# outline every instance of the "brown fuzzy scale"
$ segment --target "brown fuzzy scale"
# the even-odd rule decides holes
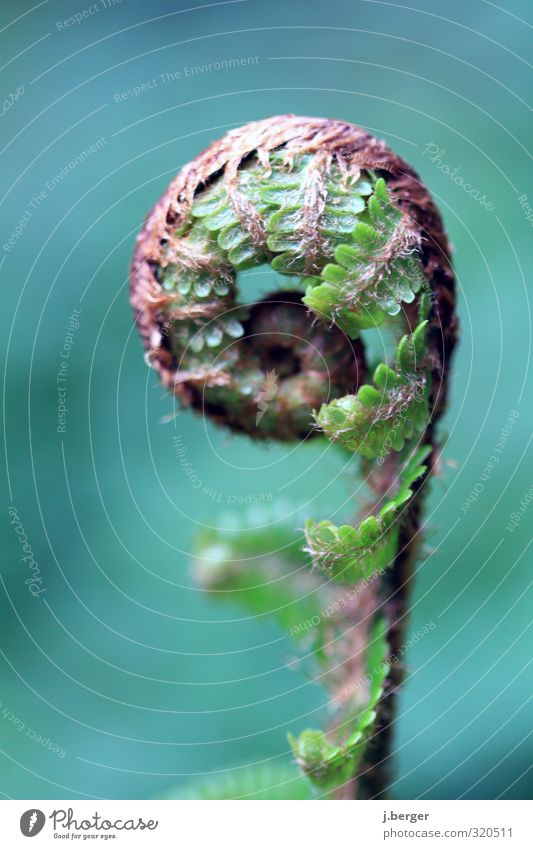
[[[254,152],[266,168],[268,151],[283,148],[287,162],[300,153],[319,152],[326,158],[337,157],[343,170],[372,169],[385,179],[398,205],[409,217],[420,248],[425,277],[432,294],[429,330],[429,357],[432,364],[430,394],[431,419],[422,441],[434,445],[434,428],[445,407],[450,362],[457,338],[457,320],[455,310],[455,280],[449,257],[449,247],[440,216],[427,190],[411,167],[384,144],[360,128],[341,121],[285,115],[251,123],[234,130],[213,144],[180,171],[150,214],[138,238],[131,273],[131,299],[138,327],[152,364],[160,373],[162,381],[186,403],[193,402],[198,393],[194,381],[178,374],[176,360],[164,342],[165,318],[162,308],[166,299],[157,280],[157,268],[164,263],[165,247],[177,228],[188,218],[195,194],[224,171],[231,183],[241,163]],[[423,479],[414,485],[416,494],[401,519],[399,552],[393,565],[379,581],[378,600],[387,619],[390,656],[400,655],[404,639],[409,590],[419,539]],[[357,775],[341,795],[362,798],[378,797],[385,792],[388,785],[392,725],[394,714],[394,695],[403,678],[402,663],[392,662],[384,694],[379,704],[376,728]],[[349,642],[354,648],[354,661],[365,641],[369,616],[355,617]],[[418,321],[416,304],[404,305],[403,312],[407,325],[413,329]],[[386,493],[391,479],[381,471],[376,473],[373,488]],[[360,666],[346,663],[347,685],[359,674]],[[262,222],[253,220],[249,228],[256,241],[262,236]],[[234,198],[234,206],[244,221],[252,212]],[[364,358],[360,347],[358,354],[360,372],[364,372]],[[309,255],[312,260],[318,244],[314,241]],[[315,206],[308,217],[311,233]],[[315,192],[320,203],[320,186]]]

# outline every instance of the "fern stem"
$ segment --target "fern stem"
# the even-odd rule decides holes
[[[419,523],[420,503],[418,499],[409,509],[409,515],[400,534],[400,553],[391,568],[384,575],[380,585],[382,609],[386,619],[388,645],[391,658],[401,657],[404,645],[414,568],[420,541]],[[386,797],[392,779],[393,767],[391,754],[396,710],[396,697],[404,678],[404,664],[400,661],[392,661],[384,692],[379,704],[373,737],[364,754],[353,789],[355,798],[372,799]]]

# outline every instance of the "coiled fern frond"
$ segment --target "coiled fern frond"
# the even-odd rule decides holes
[[[332,712],[326,728],[308,729],[289,739],[294,761],[316,794],[345,798],[378,796],[386,792],[394,695],[403,677],[401,654],[410,578],[420,536],[422,497],[434,457],[436,423],[445,406],[450,359],[455,343],[454,279],[440,217],[427,191],[409,166],[378,140],[349,123],[287,115],[253,123],[229,132],[181,170],[148,218],[137,244],[131,275],[131,298],[149,362],[159,373],[164,384],[185,404],[236,432],[258,439],[294,440],[322,435],[342,450],[359,455],[370,495],[362,514],[341,524],[304,517],[290,525],[270,521],[265,530],[250,532],[246,515],[239,517],[240,527],[203,532],[196,542],[195,573],[204,590],[245,605],[256,617],[270,616],[297,641],[330,697]],[[266,264],[287,280],[287,286],[252,305],[239,301],[240,272]],[[383,325],[396,342],[382,362],[370,364],[364,334]]]

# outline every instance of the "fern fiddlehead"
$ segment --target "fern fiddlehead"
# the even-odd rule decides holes
[[[279,539],[247,532],[245,516],[241,536],[214,531],[201,535],[197,543],[196,577],[207,590],[230,590],[257,615],[272,613],[285,629],[293,622],[309,623],[290,630],[297,639],[304,636],[318,676],[330,694],[334,718],[327,729],[308,729],[290,740],[295,762],[318,794],[345,798],[378,796],[386,790],[394,694],[402,679],[401,651],[411,573],[420,537],[423,484],[433,462],[436,423],[445,406],[449,365],[456,338],[454,279],[440,217],[428,193],[410,167],[381,142],[348,123],[288,115],[256,122],[231,131],[182,169],[149,216],[137,242],[131,277],[131,299],[150,364],[158,371],[164,384],[186,404],[237,432],[257,438],[292,440],[323,434],[343,450],[360,456],[372,496],[361,518],[340,525],[304,517],[305,542],[297,544],[298,527],[288,527]],[[238,301],[238,272],[265,264],[286,277],[287,287],[250,306]],[[364,345],[365,330],[383,325],[397,337],[389,361],[369,366]]]

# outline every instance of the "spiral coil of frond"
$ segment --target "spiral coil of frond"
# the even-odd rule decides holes
[[[365,585],[340,612],[315,626],[317,662],[336,709],[328,730],[309,729],[290,741],[296,762],[319,793],[365,797],[380,795],[386,787],[394,693],[403,677],[400,653],[411,570],[419,542],[423,485],[434,460],[435,425],[445,406],[450,359],[456,342],[453,274],[448,245],[437,209],[413,170],[384,144],[361,129],[345,122],[285,115],[253,123],[229,132],[180,171],[148,218],[137,244],[131,275],[131,298],[149,362],[180,401],[235,431],[261,438],[292,440],[322,434],[346,450],[361,455],[374,497],[360,520],[337,526],[327,521],[305,521],[306,544],[297,556],[310,558],[317,593],[333,605],[347,586]],[[244,590],[240,597],[255,611],[263,612],[264,602],[239,570],[238,552],[225,548],[224,532],[198,542],[202,586]],[[287,278],[287,287],[250,306],[237,300],[240,272],[265,265]],[[368,365],[364,344],[366,330],[385,325],[395,333],[397,342],[388,362]],[[298,605],[302,580],[286,577],[287,604]],[[273,566],[264,540],[265,559],[256,569],[267,577]]]

